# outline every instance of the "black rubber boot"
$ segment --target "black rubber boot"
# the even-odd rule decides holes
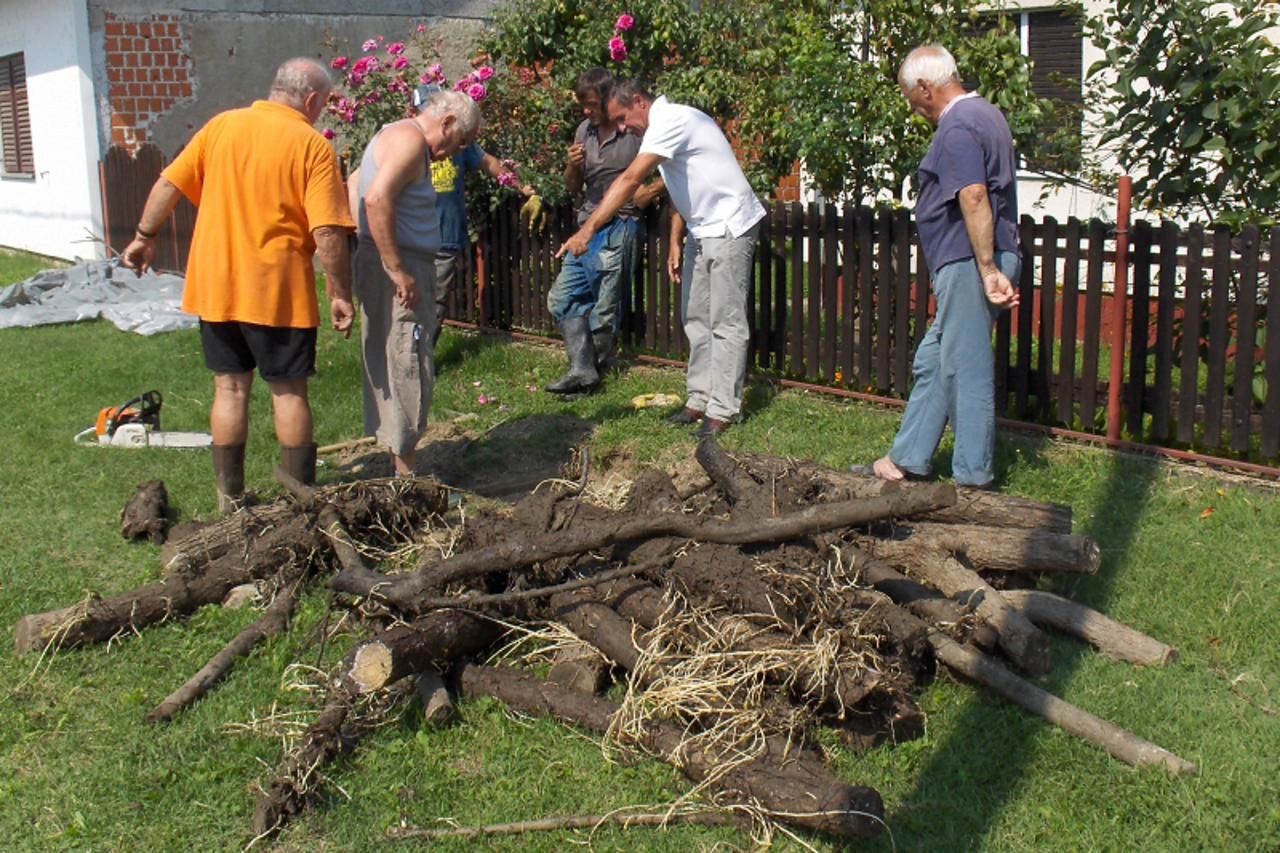
[[[594,360],[597,373],[602,375],[609,370],[617,348],[617,338],[616,333],[610,330],[597,330],[592,333],[592,339],[595,356]]]
[[[562,377],[546,386],[547,391],[559,394],[577,394],[589,392],[597,387],[600,381],[596,366],[596,358],[587,316],[565,318],[560,324],[569,361],[569,371]]]
[[[244,477],[245,443],[233,445],[213,445],[211,449],[218,501],[219,512],[226,514],[234,513],[243,503],[244,495]]]
[[[315,485],[317,450],[317,444],[312,444],[296,447],[281,447],[281,458],[280,465],[285,471],[304,485]]]

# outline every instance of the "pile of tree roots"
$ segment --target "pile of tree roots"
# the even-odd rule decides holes
[[[1097,572],[1101,555],[1093,540],[1073,534],[1070,508],[936,483],[889,483],[796,460],[727,451],[709,439],[697,448],[698,469],[676,481],[664,471],[648,468],[623,492],[600,498],[583,472],[577,480],[550,480],[514,506],[459,510],[459,495],[432,479],[383,479],[309,488],[276,471],[288,494],[168,539],[162,579],[130,592],[24,617],[16,627],[17,652],[51,651],[104,642],[251,592],[263,603],[262,615],[147,715],[148,722],[170,721],[212,689],[254,646],[286,629],[306,589],[322,586],[361,637],[330,674],[318,714],[260,786],[252,833],[267,838],[316,801],[326,766],[351,750],[391,712],[420,696],[428,720],[448,718],[454,695],[493,697],[520,713],[547,715],[598,735],[609,749],[639,752],[670,763],[691,781],[703,822],[734,822],[848,838],[873,836],[885,827],[879,793],[836,776],[826,765],[815,734],[827,726],[855,750],[915,738],[925,726],[916,698],[940,669],[1010,701],[1134,766],[1157,765],[1175,773],[1194,772],[1193,764],[1049,693],[1033,682],[1053,667],[1048,631],[1071,635],[1124,662],[1159,666],[1175,657],[1174,650],[1073,601],[1038,589],[1049,574]],[[582,818],[565,818],[515,827],[577,826]],[[674,809],[662,821],[690,814]]]

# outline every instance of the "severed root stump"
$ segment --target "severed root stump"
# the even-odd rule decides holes
[[[121,519],[121,528],[124,538],[132,540],[146,538],[153,543],[160,544],[166,540],[169,523],[169,508],[167,491],[163,482],[159,480],[151,480],[140,485],[137,491],[122,510]]]
[[[1085,641],[1109,656],[1119,660],[1140,665],[1162,666],[1177,660],[1178,653],[1176,649],[1119,622],[1091,608],[1049,592],[1029,590],[1008,590],[1002,592],[1003,597],[1014,607],[1033,622]]]
[[[431,613],[409,624],[396,626],[357,646],[338,669],[338,677],[354,695],[370,693],[384,688],[407,676],[429,671],[445,671],[457,660],[476,655],[491,646],[501,634],[500,626],[490,619],[466,611],[446,610]]]
[[[763,755],[725,770],[725,756],[692,745],[681,727],[651,721],[645,725],[640,744],[645,751],[673,764],[695,783],[711,779],[715,800],[748,804],[765,812],[769,817],[790,825],[843,837],[873,837],[883,827],[883,803],[875,789],[848,785],[833,777],[815,757],[793,753],[784,756],[770,749]],[[493,696],[520,712],[545,714],[603,735],[620,707],[607,699],[581,694],[512,669],[468,665],[462,670],[461,681],[464,693]]]

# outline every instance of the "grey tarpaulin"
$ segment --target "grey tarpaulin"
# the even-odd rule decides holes
[[[149,272],[137,279],[132,271],[106,261],[83,261],[72,267],[42,272],[22,282],[0,289],[0,328],[21,327],[77,322],[102,317],[123,330],[146,335],[198,326],[198,318],[180,311],[184,281],[180,275]]]

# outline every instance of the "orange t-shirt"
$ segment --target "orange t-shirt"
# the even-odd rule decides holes
[[[183,310],[211,322],[237,321],[276,327],[313,328],[320,325],[312,257],[316,248],[311,231],[322,226],[354,228],[336,154],[330,144],[310,126],[300,112],[284,104],[257,100],[251,107],[223,112],[209,121],[163,173],[198,209],[186,276]]]

